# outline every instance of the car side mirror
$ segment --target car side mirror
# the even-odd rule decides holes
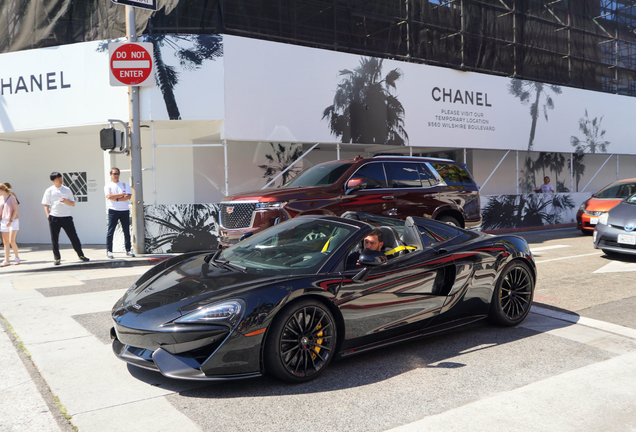
[[[346,189],[346,194],[348,194],[356,190],[365,189],[367,185],[367,183],[361,178],[352,178],[347,182]]]
[[[254,233],[253,230],[252,232],[248,232],[244,234],[239,237],[239,241],[242,241],[247,238],[251,237]]]
[[[372,266],[376,266],[381,265],[387,262],[387,258],[385,254],[381,251],[375,251],[368,249],[366,249],[361,252],[358,260],[361,266],[366,266],[364,267]]]

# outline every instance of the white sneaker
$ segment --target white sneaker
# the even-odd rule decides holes
[[[135,254],[131,251],[127,251],[126,254],[127,256],[131,257],[135,257]]]
[[[1,264],[0,262],[0,267],[8,266],[11,264],[8,261],[4,260]]]
[[[114,257],[112,253],[111,252],[107,252],[107,258],[113,259]]]
[[[20,259],[19,258],[15,258],[14,263],[12,264],[17,265],[21,264],[20,263]]]

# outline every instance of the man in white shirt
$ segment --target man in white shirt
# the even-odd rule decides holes
[[[63,228],[80,260],[86,262],[90,259],[85,257],[82,248],[81,243],[76,232],[70,208],[75,206],[74,196],[69,188],[63,186],[63,176],[58,172],[53,172],[50,176],[53,185],[46,190],[43,197],[42,202],[49,223],[54,259],[54,265],[60,265],[61,261],[61,257],[59,249],[59,232]]]
[[[119,168],[113,167],[110,172],[111,182],[105,186],[104,190],[107,201],[108,215],[107,248],[107,257],[112,259],[113,239],[118,222],[121,222],[122,229],[124,234],[126,255],[133,257],[135,256],[131,249],[129,209],[129,201],[132,195],[129,184],[119,182],[120,172]]]

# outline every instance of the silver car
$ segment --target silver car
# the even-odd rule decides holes
[[[617,253],[632,254],[636,255],[636,194],[632,194],[609,211],[601,214],[593,234],[594,248],[601,249],[607,254]]]

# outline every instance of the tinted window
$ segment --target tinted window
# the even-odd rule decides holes
[[[633,193],[636,193],[636,184],[630,183],[623,183],[619,184],[612,184],[604,188],[595,195],[595,197],[602,198],[624,198],[629,196]]]
[[[418,164],[418,166],[423,187],[432,186],[433,186],[439,183],[436,177],[431,173],[426,165],[422,164]]]
[[[432,164],[447,185],[453,186],[470,185],[474,185],[472,178],[466,169],[458,165],[443,163],[436,162]]]
[[[386,176],[385,173],[384,168],[382,163],[369,163],[360,168],[351,178],[360,178],[366,183],[366,187],[363,189],[387,188]]]
[[[282,187],[294,187],[317,186],[324,186],[333,184],[354,164],[350,163],[335,163],[331,164],[324,164],[316,165],[304,171]]]
[[[405,188],[422,187],[422,183],[420,179],[420,173],[418,168],[418,164],[412,163],[393,162],[386,164],[389,167],[390,187],[395,188]]]

